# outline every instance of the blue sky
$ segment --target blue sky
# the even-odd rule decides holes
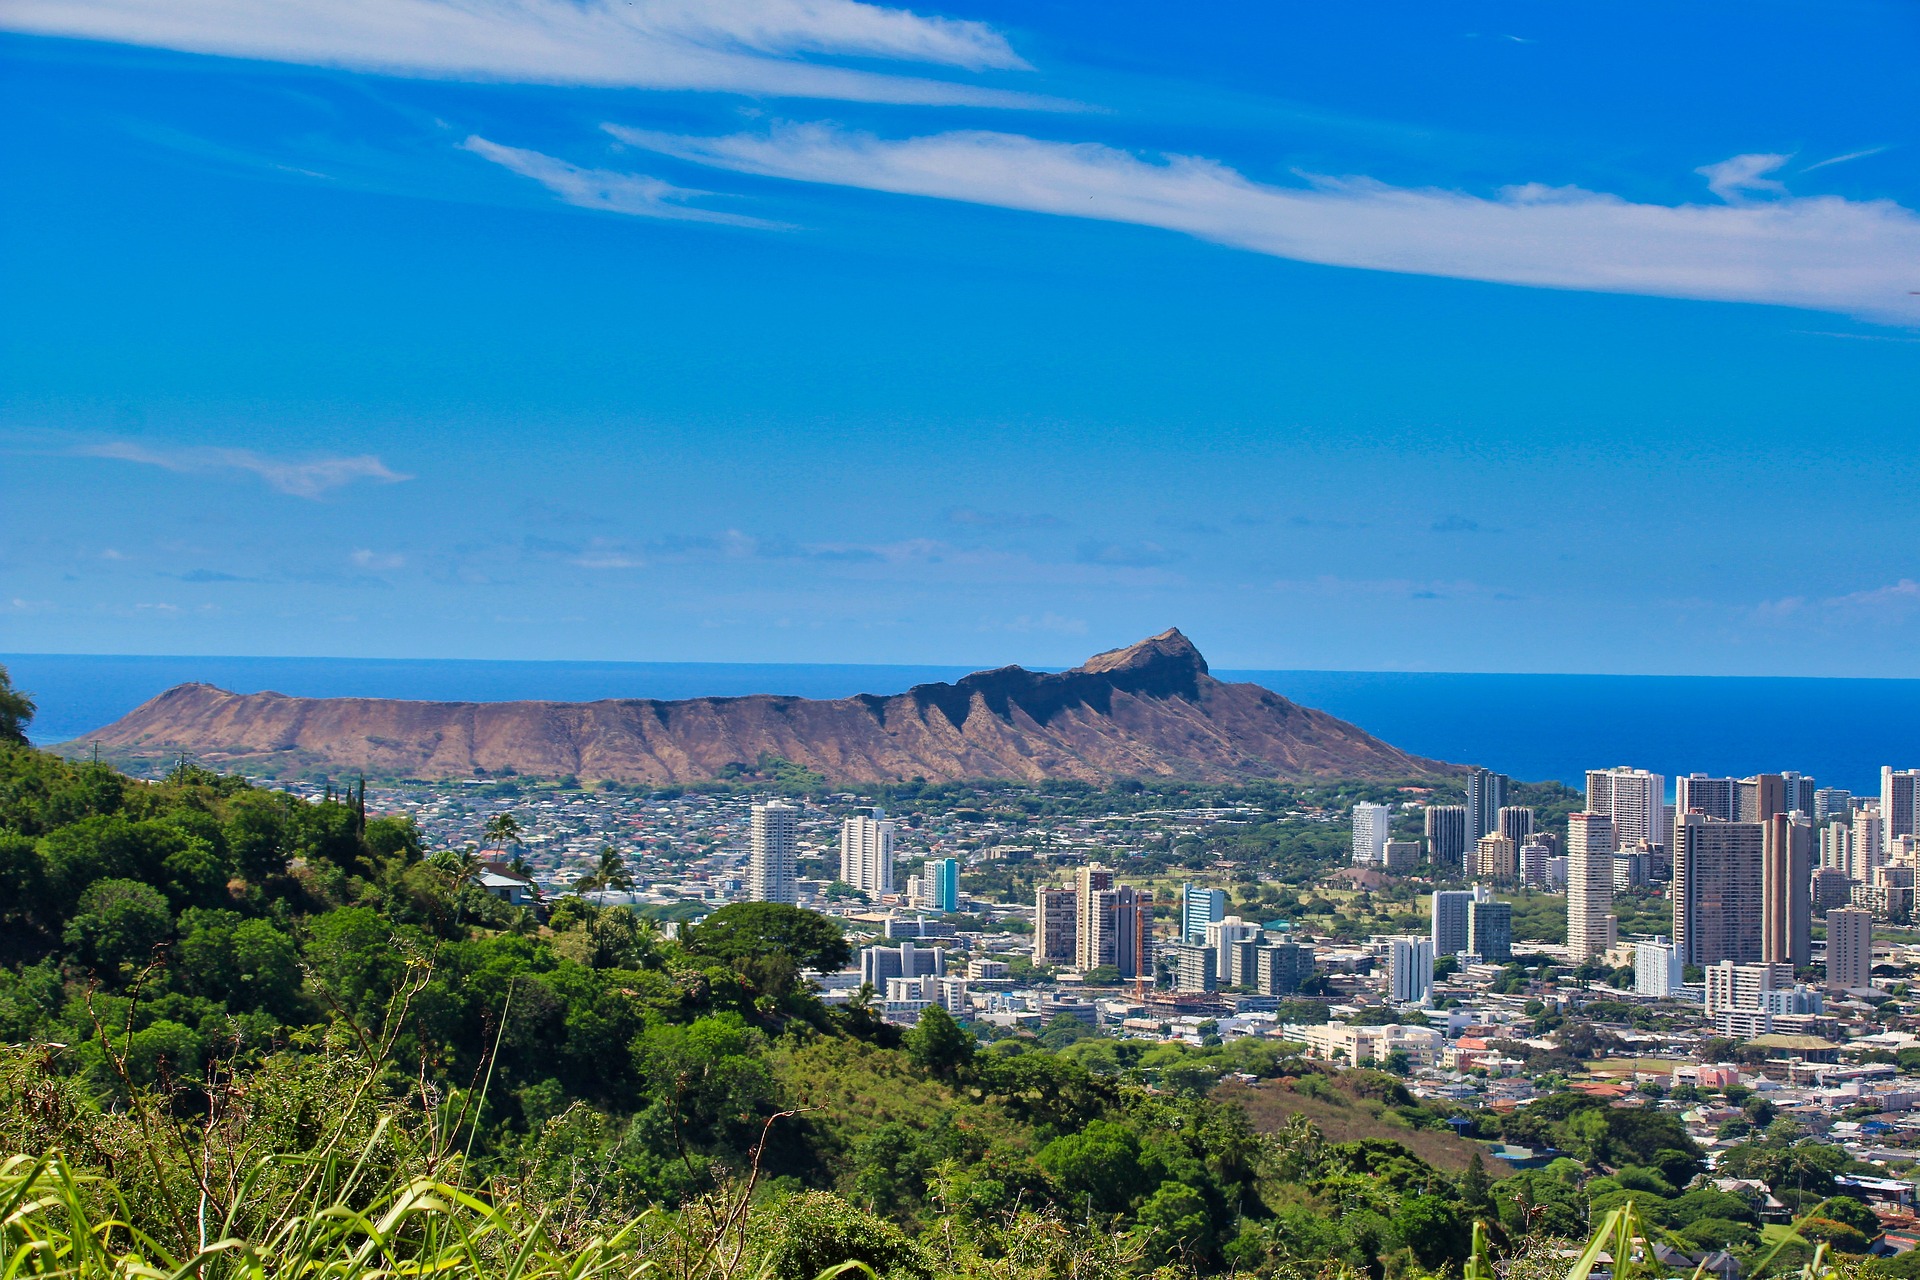
[[[911,11],[839,0],[306,0],[15,0],[0,11],[0,273],[0,651],[1056,664],[1178,624],[1222,667],[1910,675],[1920,610],[1920,185],[1912,104],[1920,87],[1920,11],[1905,3],[965,5]]]

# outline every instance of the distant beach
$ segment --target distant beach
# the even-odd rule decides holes
[[[1524,780],[1558,779],[1578,786],[1586,768],[1628,763],[1671,775],[1698,770],[1722,775],[1793,769],[1858,793],[1876,790],[1879,765],[1920,763],[1920,680],[1215,670],[1221,679],[1250,681],[1347,720],[1408,751],[1455,762],[1483,764]],[[956,666],[513,661],[0,654],[0,660],[41,706],[32,735],[41,744],[81,738],[175,684],[198,680],[241,692],[473,701],[677,698],[775,693],[817,698],[898,692],[916,683],[957,679],[971,669]]]

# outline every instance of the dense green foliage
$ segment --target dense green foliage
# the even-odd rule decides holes
[[[426,1176],[436,1158],[599,1220],[711,1201],[752,1170],[752,1201],[785,1204],[766,1264],[797,1277],[825,1258],[864,1257],[880,1274],[927,1275],[931,1257],[1037,1257],[1030,1231],[1092,1230],[1120,1272],[1176,1264],[1198,1272],[1284,1270],[1318,1248],[1376,1273],[1395,1256],[1434,1269],[1463,1259],[1471,1227],[1459,1182],[1388,1142],[1326,1143],[1308,1128],[1277,1139],[1256,1133],[1239,1110],[1204,1097],[1227,1071],[1263,1076],[1308,1070],[1280,1046],[1246,1043],[1199,1050],[1093,1038],[1056,1053],[1049,1035],[982,1045],[937,1008],[903,1035],[861,1001],[833,1010],[814,997],[802,970],[845,963],[849,945],[829,919],[772,903],[731,905],[669,940],[636,914],[565,898],[545,917],[481,893],[460,855],[426,853],[408,821],[367,816],[354,798],[311,803],[185,765],[152,784],[11,745],[0,747],[0,1039],[41,1048],[12,1059],[0,1096],[0,1136],[16,1152],[59,1145],[84,1166],[122,1168],[153,1140],[128,1128],[128,1110],[223,1133],[252,1125],[270,1147],[297,1154],[330,1124],[364,1136],[387,1124],[386,1164]],[[193,1160],[177,1152],[133,1198],[144,1226],[186,1248],[168,1205],[195,1200]],[[24,1101],[51,1086],[64,1101],[52,1112]],[[1366,1212],[1327,1224],[1359,1196]]]

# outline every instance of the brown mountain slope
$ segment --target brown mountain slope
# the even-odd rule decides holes
[[[1099,783],[1128,776],[1208,780],[1320,777],[1384,779],[1451,773],[1452,766],[1406,754],[1339,719],[1302,707],[1258,686],[1218,682],[1188,638],[1174,629],[1056,675],[1006,667],[885,697],[865,695],[831,701],[767,695],[663,701],[445,703],[353,698],[293,698],[274,693],[235,694],[202,684],[178,685],[89,738],[120,760],[159,759],[186,752],[211,765],[274,773],[357,772],[386,777],[445,778],[512,769],[524,775],[657,784],[709,780],[730,764],[778,755],[841,782],[1067,778]]]

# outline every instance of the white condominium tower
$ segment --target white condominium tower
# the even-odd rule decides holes
[[[894,862],[895,827],[892,821],[886,819],[883,810],[875,809],[871,816],[850,816],[842,822],[840,879],[855,889],[872,896],[893,892],[895,887]]]
[[[785,802],[774,801],[754,804],[751,811],[751,849],[747,889],[752,901],[796,904],[795,861],[799,807]]]
[[[1384,862],[1386,845],[1389,838],[1391,810],[1388,806],[1361,801],[1353,806],[1352,863],[1377,866]]]
[[[1387,995],[1394,1003],[1416,1003],[1428,1001],[1432,991],[1435,959],[1432,943],[1429,939],[1416,936],[1394,937],[1389,941]]]
[[[1634,848],[1642,841],[1666,845],[1670,838],[1662,821],[1665,792],[1665,777],[1642,769],[1620,766],[1609,769],[1586,771],[1587,812],[1608,816],[1612,821],[1613,836],[1620,848]]]
[[[1920,833],[1920,770],[1896,770],[1889,766],[1883,766],[1881,772],[1880,814],[1883,825],[1883,835],[1887,845],[1891,847],[1899,836]]]
[[[1613,893],[1613,855],[1616,843],[1612,820],[1607,814],[1579,813],[1568,815],[1568,845],[1567,942],[1571,959],[1580,964],[1605,951],[1613,944],[1611,908]]]

